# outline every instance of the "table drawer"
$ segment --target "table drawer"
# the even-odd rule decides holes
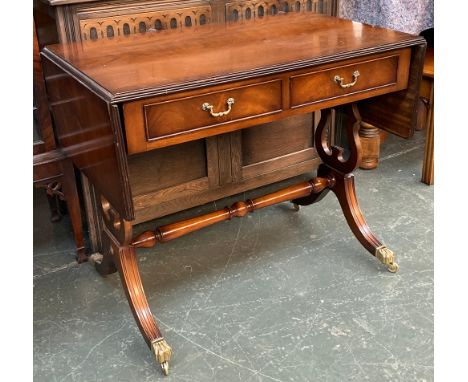
[[[290,77],[290,104],[292,108],[339,98],[353,97],[353,101],[357,99],[374,95],[369,93],[385,90],[394,91],[402,88],[406,85],[408,78],[408,66],[410,55],[410,50],[406,49],[383,55],[378,55],[368,58],[333,66],[328,66]]]
[[[219,133],[215,127],[275,113],[282,111],[282,82],[279,78],[267,82],[257,83],[214,91],[208,91],[202,94],[197,93],[166,99],[156,98],[133,102],[124,105],[124,114],[127,139],[128,153],[134,153],[146,151],[154,148],[166,146],[166,142],[177,143],[173,138],[178,138],[182,141],[192,139],[195,135],[199,138]]]

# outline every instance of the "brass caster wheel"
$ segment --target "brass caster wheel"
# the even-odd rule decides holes
[[[165,362],[161,363],[161,366],[163,374],[166,376],[169,374],[169,364],[166,360]]]
[[[295,211],[299,211],[301,207],[301,206],[295,203],[293,203],[293,207]]]
[[[387,266],[388,271],[392,273],[396,273],[398,271],[399,267],[395,260],[395,256],[393,252],[385,246],[383,245],[378,247],[375,251],[375,255],[383,264]]]
[[[391,264],[390,263],[387,268],[389,272],[394,273],[396,273],[399,269],[399,265],[395,262]]]

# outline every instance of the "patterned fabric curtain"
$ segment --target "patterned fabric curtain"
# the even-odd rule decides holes
[[[434,0],[429,0],[340,0],[338,16],[340,17],[377,26],[384,27],[408,33],[418,34],[424,30],[434,27]]]

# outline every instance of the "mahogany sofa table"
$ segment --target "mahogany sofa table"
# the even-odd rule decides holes
[[[174,32],[166,31],[119,37],[119,44],[104,40],[81,42],[49,46],[42,52],[51,108],[56,125],[60,144],[65,154],[86,177],[96,190],[99,212],[102,217],[103,251],[96,259],[96,268],[103,275],[118,271],[132,312],[144,339],[167,375],[172,350],[163,337],[150,311],[141,281],[135,250],[171,240],[215,223],[237,217],[280,202],[291,201],[297,206],[319,202],[330,190],[337,196],[351,230],[367,251],[379,259],[393,273],[398,269],[393,253],[372,234],[360,210],[356,197],[352,172],[360,162],[361,152],[358,131],[362,115],[374,125],[405,137],[412,136],[415,123],[415,111],[426,43],[423,38],[321,15],[286,14],[272,18],[266,17],[247,24],[201,26]],[[320,109],[321,118],[314,135],[314,145],[321,162],[315,178],[259,198],[238,202],[219,211],[160,227],[133,238],[132,225],[140,208],[134,194],[129,162],[136,155],[179,145],[199,139],[216,136]],[[335,107],[343,109],[349,152],[345,157],[342,149],[330,144],[328,130]],[[145,164],[157,169],[158,163]]]

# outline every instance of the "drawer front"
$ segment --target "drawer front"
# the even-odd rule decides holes
[[[212,135],[219,133],[212,128],[280,112],[282,108],[282,80],[275,79],[270,81],[205,93],[201,95],[197,93],[189,96],[156,102],[149,100],[132,102],[124,105],[124,114],[127,138],[128,152],[134,153],[165,146],[169,138],[174,143],[174,138],[181,137],[181,141],[184,140],[183,136],[188,134],[192,136],[196,133],[199,137]],[[227,104],[229,99],[233,100],[232,105]]]
[[[354,96],[354,98],[361,93],[363,98],[370,92],[388,87],[399,88],[404,81],[407,80],[407,66],[403,64],[402,60],[406,63],[409,57],[409,50],[405,51],[400,51],[390,55],[357,61],[352,63],[319,69],[290,77],[290,100],[292,108],[329,100]]]

